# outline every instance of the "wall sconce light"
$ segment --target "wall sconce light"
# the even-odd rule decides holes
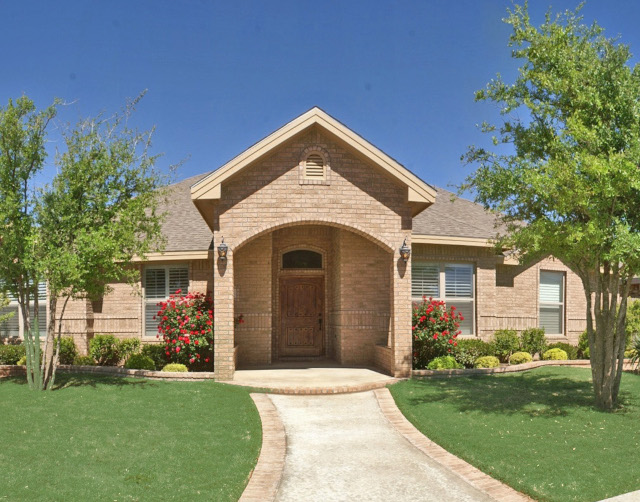
[[[219,245],[217,249],[218,251],[218,258],[223,261],[227,259],[227,254],[228,248],[227,244],[224,243],[224,237],[222,237],[222,241],[220,245]]]
[[[405,238],[402,245],[399,250],[400,255],[404,262],[406,263],[409,259],[411,252],[411,250],[409,246],[407,246],[406,241],[406,236]]]

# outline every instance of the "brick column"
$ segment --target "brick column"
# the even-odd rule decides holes
[[[392,257],[392,265],[391,276],[393,286],[391,292],[391,326],[392,334],[391,338],[392,360],[392,366],[391,371],[394,377],[407,377],[411,376],[412,359],[411,314],[411,261],[404,262],[396,249]],[[411,242],[406,242],[409,247]]]
[[[229,248],[227,259],[223,261],[217,258],[217,249],[215,254],[213,271],[214,277],[213,299],[214,307],[214,368],[216,380],[232,380],[235,371],[234,354],[234,290],[233,267],[233,253]],[[214,242],[216,246],[220,239],[216,234]]]

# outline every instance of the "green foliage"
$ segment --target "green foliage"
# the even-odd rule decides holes
[[[155,370],[155,364],[153,360],[149,357],[142,354],[132,354],[127,360],[124,366],[125,368],[130,369]]]
[[[548,349],[552,349],[557,348],[562,350],[566,353],[569,360],[574,360],[578,359],[578,347],[567,343],[561,342],[556,342],[548,346]]]
[[[632,348],[629,349],[624,351],[624,358],[632,359],[636,356],[637,352],[636,349]]]
[[[89,343],[89,353],[97,363],[99,365],[115,366],[122,360],[138,350],[140,343],[138,339],[119,339],[110,334],[100,334],[93,337]]]
[[[152,359],[154,363],[155,367],[154,369],[159,370],[168,363],[168,357],[166,354],[166,350],[163,345],[155,344],[148,344],[143,346],[141,350],[141,354],[146,356]]]
[[[568,360],[568,354],[563,350],[558,348],[554,348],[548,350],[542,354],[542,360]]]
[[[460,333],[458,322],[465,319],[453,306],[447,310],[445,302],[436,300],[423,298],[423,301],[413,308],[412,315],[413,355],[413,368],[423,368],[433,358],[454,353],[457,346],[457,338]]]
[[[492,342],[495,348],[495,353],[501,362],[508,362],[509,358],[513,352],[518,351],[520,347],[520,341],[517,333],[515,330],[505,329],[495,331]]]
[[[84,356],[80,355],[75,357],[72,364],[78,366],[94,366],[96,365],[95,361],[92,357],[88,355]]]
[[[474,364],[474,368],[492,368],[500,366],[500,362],[498,358],[494,356],[484,356],[477,359]]]
[[[464,366],[456,361],[456,359],[452,356],[440,356],[435,358],[427,365],[427,369],[430,370],[456,369],[462,369]]]
[[[482,340],[478,339],[457,339],[457,349],[454,354],[456,361],[468,368],[472,368],[475,362],[479,357],[493,355],[495,354],[495,349],[493,345]]]
[[[188,372],[188,368],[183,364],[175,363],[171,363],[164,366],[161,371],[166,372]]]
[[[528,363],[532,361],[532,355],[528,352],[516,352],[511,355],[509,362],[510,365],[520,365],[518,364]]]
[[[9,298],[6,293],[0,290],[0,312],[4,308],[8,306],[10,302]],[[0,325],[3,321],[4,322],[13,317],[15,313],[13,312],[9,312],[4,314],[0,314]]]
[[[583,331],[579,337],[578,344],[578,353],[577,355],[579,359],[590,359],[590,351],[587,331]]]
[[[631,363],[636,366],[636,370],[637,372],[640,367],[640,337],[635,337],[632,342],[632,348],[634,352],[634,353],[631,358]]]
[[[26,366],[27,362],[27,358],[26,355],[23,355],[16,363],[16,365],[21,366]]]
[[[530,328],[522,331],[520,335],[520,348],[524,351],[528,352],[531,356],[535,356],[537,354],[542,354],[545,350],[547,346],[547,342],[546,340],[544,328]]]
[[[504,21],[512,27],[510,42],[513,57],[522,63],[513,83],[506,83],[499,75],[475,95],[478,101],[490,101],[500,107],[501,125],[483,124],[482,131],[491,135],[495,151],[475,146],[466,151],[465,160],[478,167],[460,189],[476,192],[476,201],[499,213],[504,226],[496,246],[517,249],[522,264],[551,255],[558,258],[579,276],[588,296],[594,296],[586,316],[595,320],[592,336],[599,353],[590,355],[596,404],[603,409],[612,409],[617,399],[621,372],[606,370],[616,366],[623,339],[616,335],[619,316],[624,316],[628,281],[640,272],[640,101],[640,65],[631,66],[632,51],[615,39],[607,39],[596,23],[584,25],[577,11],[554,16],[549,13],[541,27],[532,26],[526,6],[516,5]],[[618,302],[622,307],[617,315],[614,310]]]
[[[72,337],[61,337],[60,341],[59,364],[71,365],[78,354],[78,350]]]
[[[629,349],[633,342],[633,338],[640,338],[640,300],[637,299],[633,301],[630,301],[626,312],[625,324],[625,328],[627,339],[626,348]]]
[[[0,345],[0,365],[15,365],[22,357],[26,355],[25,345]]]

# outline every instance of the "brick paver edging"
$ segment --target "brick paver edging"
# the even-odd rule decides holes
[[[394,428],[410,443],[431,458],[454,473],[468,483],[498,501],[505,502],[532,502],[532,499],[484,473],[458,457],[450,453],[426,437],[411,424],[399,410],[389,390],[385,388],[374,390],[375,394],[382,413]]]
[[[586,368],[590,368],[590,360],[548,360],[546,361],[534,361],[527,363],[516,365],[502,366],[494,368],[450,369],[452,370],[412,370],[412,376],[417,377],[440,377],[481,375],[503,373],[520,372],[544,366],[569,366]],[[624,370],[630,370],[634,368],[629,359],[625,359]]]
[[[262,424],[262,445],[257,464],[239,501],[244,502],[265,502],[274,501],[281,481],[285,462],[286,444],[286,437],[283,424],[273,403],[266,394],[250,394],[258,410]]]
[[[68,373],[74,373],[95,374],[125,377],[138,377],[155,380],[188,381],[193,381],[214,380],[214,372],[169,372],[129,369],[119,367],[101,366],[58,365],[58,371]],[[19,375],[25,374],[26,370],[25,366],[5,365],[0,365],[0,377]]]
[[[269,394],[292,395],[327,395],[338,394],[355,393],[368,391],[383,388],[390,384],[397,383],[400,379],[387,379],[383,381],[363,383],[364,384],[322,387],[296,387],[294,382],[291,387],[268,387],[255,383],[241,383],[233,381],[220,381],[220,383],[255,388]]]

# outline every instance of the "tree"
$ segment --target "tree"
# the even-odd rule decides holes
[[[9,297],[4,293],[5,292],[0,291],[0,311],[9,305],[10,301]],[[14,313],[15,312],[7,312],[9,313],[0,314],[0,324],[8,320],[13,317]]]
[[[560,259],[579,276],[584,287],[593,384],[597,407],[611,410],[616,404],[623,367],[627,302],[631,279],[640,272],[640,67],[629,67],[631,55],[628,47],[604,36],[603,29],[596,24],[584,26],[578,10],[553,17],[548,13],[541,27],[532,26],[526,4],[509,11],[505,22],[513,27],[509,41],[513,57],[522,62],[514,83],[506,83],[499,75],[475,95],[477,101],[491,101],[500,105],[502,124],[498,127],[484,122],[481,130],[492,135],[495,152],[473,145],[462,158],[478,167],[461,188],[474,190],[478,202],[500,214],[507,228],[497,244],[518,250],[522,262],[552,255]]]
[[[6,108],[0,108],[0,284],[18,300],[24,329],[24,338],[28,362],[27,377],[30,387],[38,386],[40,381],[39,366],[30,363],[40,360],[39,330],[36,325],[32,331],[30,313],[33,302],[35,320],[39,310],[37,290],[40,279],[33,252],[36,239],[36,227],[33,215],[33,209],[35,202],[33,183],[34,178],[42,168],[46,155],[44,146],[47,126],[56,114],[56,103],[42,111],[37,111],[33,102],[24,96],[14,102],[10,99]]]
[[[108,283],[122,279],[137,280],[137,270],[130,266],[131,259],[159,248],[161,244],[161,216],[157,211],[158,203],[164,195],[164,178],[154,168],[157,158],[149,153],[152,131],[141,132],[128,128],[127,122],[141,96],[127,105],[123,112],[107,119],[101,116],[81,121],[78,125],[63,132],[65,150],[56,155],[57,174],[50,185],[32,193],[25,188],[13,212],[0,205],[5,224],[0,259],[13,265],[7,270],[0,271],[0,280],[7,284],[12,293],[28,290],[28,295],[17,296],[20,310],[25,321],[25,342],[27,346],[27,371],[30,387],[38,389],[50,389],[54,381],[65,309],[70,299],[97,299],[109,291]],[[23,173],[18,186],[30,184],[36,171],[25,166],[25,155],[14,155],[3,147],[6,131],[20,130],[24,133],[15,140],[14,150],[20,152],[27,149],[31,121],[13,121],[12,129],[3,128],[0,120],[0,159],[5,154],[13,159],[9,169],[0,162],[0,195],[10,194],[15,185],[13,171]],[[37,326],[32,329],[29,317],[29,298],[35,298],[37,320],[37,282],[45,279],[48,287],[48,326],[42,354]],[[41,166],[44,159],[43,132],[36,149],[40,154],[35,165]],[[24,98],[31,105],[27,108],[37,117],[33,103]],[[16,243],[10,248],[4,248],[6,242]]]
[[[125,111],[108,119],[100,117],[84,120],[64,134],[66,150],[57,156],[58,173],[51,184],[40,193],[35,209],[39,242],[37,258],[49,290],[49,319],[44,352],[43,385],[49,389],[54,381],[65,309],[70,299],[86,298],[94,301],[110,291],[108,283],[125,279],[135,284],[140,272],[129,264],[134,256],[144,257],[148,252],[158,249],[161,243],[161,225],[162,215],[157,212],[158,203],[163,196],[164,177],[154,167],[158,157],[150,154],[152,131],[138,132],[127,127],[127,120],[142,95],[127,105]]]

